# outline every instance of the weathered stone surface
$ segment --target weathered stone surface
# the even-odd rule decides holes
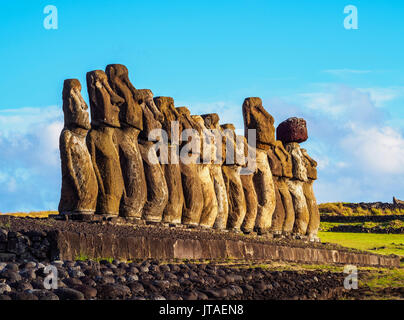
[[[255,129],[256,131],[257,147],[260,148],[259,144],[269,145],[273,145],[275,142],[275,137],[274,118],[266,111],[262,105],[262,100],[257,97],[252,97],[244,99],[243,108],[242,106],[245,129],[245,136],[248,137],[248,129]]]
[[[163,114],[162,127],[166,132],[168,137],[168,142],[174,144],[179,144],[180,133],[182,129],[179,122],[179,114],[174,105],[174,99],[170,97],[155,97],[154,100],[155,104],[159,111]]]
[[[63,108],[65,121],[65,125],[60,137],[60,151],[62,174],[62,182],[61,197],[59,205],[59,213],[84,213],[91,214],[95,212],[96,208],[98,190],[97,181],[90,155],[86,145],[86,137],[87,133],[90,128],[89,116],[87,111],[88,107],[81,95],[81,85],[79,81],[75,79],[70,79],[64,81],[63,98]]]
[[[184,200],[184,204],[182,218],[182,223],[188,225],[199,225],[200,220],[204,204],[203,199],[202,189],[200,177],[198,171],[198,164],[192,163],[187,164],[180,161],[180,170],[182,181]]]
[[[229,211],[227,223],[227,228],[232,229],[239,230],[241,226],[245,216],[247,208],[245,199],[244,194],[243,187],[240,176],[241,167],[234,165],[223,165],[222,170],[223,176],[226,187],[229,205]]]
[[[108,77],[109,83],[111,87],[124,101],[120,106],[120,112],[119,116],[121,125],[124,123],[139,130],[143,130],[142,106],[141,105],[145,102],[141,99],[137,99],[133,94],[137,91],[131,82],[130,83],[129,77],[128,70],[125,65],[115,64],[111,64],[106,67],[106,73]]]
[[[289,189],[287,182],[290,178],[280,177],[274,177],[274,182],[276,185],[279,192],[285,213],[285,216],[283,224],[283,233],[288,234],[292,233],[295,220],[295,214],[293,202]]]
[[[201,215],[200,224],[202,227],[211,228],[213,227],[217,217],[218,211],[218,206],[213,178],[211,175],[211,168],[215,159],[216,154],[215,141],[215,136],[205,127],[203,118],[199,116],[192,116],[192,120],[198,125],[201,138],[202,150],[200,162],[202,163],[198,165],[198,173],[201,183],[201,187],[203,199],[203,207]]]
[[[226,138],[226,160],[222,168],[223,177],[226,187],[229,205],[229,211],[227,224],[227,228],[236,230],[240,229],[245,217],[247,208],[242,184],[240,174],[243,165],[245,165],[244,147],[244,143],[236,143],[244,140],[236,139],[235,128],[233,124],[223,124],[221,127]]]
[[[246,165],[242,168],[244,169],[241,173],[240,178],[242,183],[246,204],[246,214],[243,222],[241,228],[242,231],[246,233],[250,233],[254,231],[255,224],[257,215],[258,205],[258,199],[253,180],[256,168],[256,160],[255,162],[256,153],[255,149],[249,145],[246,138],[242,137],[243,142],[244,146],[244,154],[246,158]]]
[[[306,167],[304,162],[304,158],[298,143],[293,142],[286,145],[286,149],[292,157],[293,169],[292,167],[293,174],[293,178],[286,181],[290,192],[291,193],[295,211],[295,216],[294,233],[305,236],[310,217],[310,213],[309,213],[306,200],[303,189],[303,184],[308,181],[307,176],[307,172]]]
[[[141,218],[143,207],[147,200],[146,180],[144,171],[142,158],[138,146],[138,137],[139,133],[143,128],[142,105],[144,103],[142,99],[135,99],[134,94],[136,90],[129,79],[127,67],[120,65],[107,65],[106,72],[112,89],[120,96],[124,99],[124,103],[120,105],[120,111],[119,116],[121,128],[116,130],[120,162],[125,189],[120,209],[120,215],[126,217],[132,217]]]
[[[229,205],[226,187],[223,177],[222,166],[218,164],[214,164],[210,166],[210,173],[213,180],[214,187],[218,208],[216,219],[213,228],[221,230],[226,229],[227,222],[228,218],[229,209]]]
[[[271,231],[275,234],[282,234],[283,228],[284,223],[286,215],[285,209],[283,204],[281,195],[277,183],[277,179],[280,177],[274,176],[273,176],[275,191],[276,200],[276,204],[272,219]]]
[[[287,234],[292,232],[295,217],[292,200],[286,184],[285,183],[286,179],[293,177],[292,168],[292,158],[283,146],[282,142],[278,140],[274,145],[266,149],[267,151],[269,162],[274,181],[276,196],[276,206],[272,222],[272,230],[279,234],[282,231]]]
[[[188,108],[186,107],[178,107],[176,109],[179,115],[178,120],[180,124],[180,155],[181,161],[185,163],[196,163],[199,159],[202,152],[202,128],[196,123],[192,117]]]
[[[126,217],[132,217],[141,218],[143,208],[147,200],[147,189],[146,180],[142,158],[139,148],[138,139],[139,130],[131,127],[124,127],[121,129],[117,129],[116,132],[119,156],[123,179],[125,188],[123,198],[120,207],[120,215]]]
[[[313,189],[313,184],[317,177],[317,162],[310,157],[305,149],[300,149],[303,156],[303,160],[306,167],[307,173],[308,181],[304,183],[303,188],[304,194],[306,198],[307,205],[310,217],[309,222],[307,229],[307,234],[311,240],[318,240],[317,234],[320,226],[320,214]]]
[[[306,231],[309,239],[318,241],[317,233],[318,235],[318,230],[320,226],[320,215],[315,196],[313,189],[314,180],[309,179],[308,182],[304,183],[303,186],[304,196],[305,194],[308,210],[310,215],[309,220],[308,226]]]
[[[258,208],[256,224],[256,228],[259,233],[264,233],[268,232],[272,224],[272,217],[275,209],[276,203],[276,199],[275,188],[271,171],[269,165],[267,153],[264,151],[256,148],[256,158],[257,170],[253,178],[255,189],[257,193],[258,203]]]
[[[120,202],[124,191],[124,184],[120,166],[117,142],[115,134],[115,128],[120,126],[118,115],[119,113],[119,106],[124,102],[122,98],[115,94],[109,85],[106,74],[102,70],[98,70],[87,73],[87,86],[90,99],[90,104],[92,120],[92,127],[87,137],[87,144],[92,160],[98,183],[98,196],[96,212],[100,214],[118,215]]]
[[[254,231],[258,208],[258,201],[257,196],[254,185],[253,178],[254,174],[250,175],[241,175],[240,177],[246,202],[246,214],[243,222],[241,228],[242,231],[246,233],[250,233]]]
[[[281,141],[285,144],[293,142],[300,143],[306,141],[308,137],[306,122],[304,119],[300,118],[293,117],[286,120],[279,124],[276,131],[277,139]]]
[[[206,129],[210,130],[214,137],[215,153],[213,163],[210,167],[210,173],[213,181],[218,207],[217,216],[213,228],[222,230],[226,229],[229,210],[229,205],[228,196],[221,166],[224,162],[226,158],[226,138],[221,129],[219,122],[219,115],[215,114],[206,114],[201,116],[204,121],[204,125]]]
[[[158,222],[162,220],[163,212],[168,202],[169,193],[164,173],[158,159],[153,142],[140,141],[139,145],[139,149],[142,157],[147,187],[147,200],[143,209],[143,218],[147,221]]]
[[[72,260],[81,252],[91,258],[96,258],[100,256],[113,256],[118,259],[129,260],[150,258],[163,260],[180,259],[224,259],[229,258],[246,260],[274,260],[307,263],[330,264],[351,264],[365,266],[399,267],[401,258],[384,256],[368,253],[351,252],[346,250],[334,250],[309,247],[301,247],[281,245],[274,243],[267,243],[240,241],[222,239],[218,240],[166,238],[157,240],[151,237],[129,237],[121,238],[114,235],[107,237],[103,235],[89,234],[80,241],[76,241],[77,234],[68,231],[59,233],[55,239],[59,257],[65,260]],[[93,251],[94,243],[101,243],[100,251]],[[126,246],[121,245],[126,242]]]
[[[153,98],[153,94],[151,90],[147,89],[137,89],[133,94],[136,100],[141,100],[145,103],[141,103],[143,119],[142,124],[143,124],[143,128],[139,135],[139,139],[146,141],[154,141],[158,140],[156,136],[152,134],[158,132],[162,129],[161,123],[164,119],[163,114],[159,111],[154,102]],[[158,137],[162,134],[157,134]]]
[[[317,162],[309,156],[306,150],[301,148],[301,151],[303,156],[303,160],[305,164],[308,179],[315,180],[317,180]]]
[[[223,133],[223,131],[219,123],[220,117],[216,113],[201,115],[201,116],[204,121],[204,124],[207,129],[211,131],[214,136],[215,142],[216,155],[214,163],[217,164],[224,164],[226,157],[226,137]]]
[[[181,175],[181,169],[180,165],[177,160],[173,161],[174,158],[179,158],[176,154],[178,146],[174,145],[171,145],[166,148],[168,153],[166,157],[168,160],[168,164],[161,164],[168,190],[168,201],[163,214],[163,221],[168,223],[179,224],[181,223],[182,219],[184,204],[184,193],[182,180]]]

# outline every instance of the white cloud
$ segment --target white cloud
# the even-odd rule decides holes
[[[345,152],[352,155],[357,163],[362,169],[363,172],[367,172],[372,175],[390,174],[395,175],[404,174],[404,137],[397,131],[389,127],[384,127],[380,128],[376,127],[367,128],[362,126],[360,127],[353,127],[351,134],[345,137],[341,141],[341,145]]]

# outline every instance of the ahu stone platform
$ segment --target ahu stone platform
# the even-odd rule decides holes
[[[285,239],[272,239],[266,236],[242,235],[231,232],[197,229],[176,228],[159,225],[147,225],[119,224],[107,222],[101,222],[94,223],[71,221],[59,221],[52,219],[36,219],[0,217],[0,222],[7,219],[9,226],[8,231],[3,231],[3,238],[0,244],[0,255],[22,259],[74,260],[78,258],[98,259],[113,258],[119,260],[155,259],[167,261],[184,260],[221,260],[278,261],[311,264],[327,264],[384,267],[400,267],[399,257],[378,255],[346,248],[331,244],[306,242],[301,240]]]

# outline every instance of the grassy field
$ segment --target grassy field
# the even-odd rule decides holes
[[[7,215],[19,217],[23,217],[40,218],[45,218],[52,214],[58,214],[58,212],[56,211],[42,211],[38,212],[28,212],[6,213],[0,213],[0,215]]]
[[[404,258],[404,234],[379,234],[357,233],[346,233],[324,232],[319,232],[319,236],[323,242],[335,243],[346,247],[355,248],[361,250],[369,251],[375,253],[387,255],[392,254],[398,255],[402,258]]]
[[[344,205],[344,203],[340,202],[338,203],[323,203],[318,205],[321,214],[343,216],[357,216],[392,215],[404,215],[404,209],[397,208],[393,210],[389,209],[385,209],[385,210],[373,208],[372,209],[368,209],[360,207],[353,209]]]

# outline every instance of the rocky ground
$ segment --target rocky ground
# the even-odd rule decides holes
[[[218,265],[213,263],[201,264],[186,263],[180,264],[163,264],[156,261],[144,261],[140,263],[128,263],[115,261],[109,262],[104,260],[99,262],[91,261],[55,261],[50,263],[58,269],[58,289],[48,290],[44,288],[44,269],[49,263],[28,262],[20,263],[0,263],[0,300],[88,300],[111,299],[142,300],[242,300],[249,299],[259,300],[290,299],[335,299],[341,297],[344,293],[343,284],[344,274],[333,272],[305,271],[279,271],[256,267],[239,267]]]

